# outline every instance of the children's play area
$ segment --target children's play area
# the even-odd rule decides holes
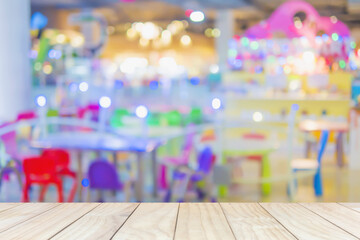
[[[16,0],[0,2],[1,36],[0,45],[0,202],[174,202],[360,202],[360,76],[360,3],[352,0],[332,1],[199,0],[195,1],[95,0],[88,1],[44,0]]]

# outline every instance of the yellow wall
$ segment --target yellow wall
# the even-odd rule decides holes
[[[246,83],[252,80],[257,80],[261,84],[265,83],[266,74],[262,73],[250,73],[239,71],[235,71],[233,72],[229,72],[224,74],[223,79],[224,86],[229,85],[233,85],[239,83]],[[350,94],[351,90],[351,82],[353,77],[350,73],[344,72],[333,72],[329,74],[329,87],[333,85],[342,93],[346,94]],[[287,76],[288,83],[292,80],[301,80],[304,91],[308,93],[315,93],[314,89],[310,89],[307,85],[307,75],[297,75],[291,74]]]
[[[298,114],[301,114],[301,112],[306,111],[310,114],[320,116],[325,109],[328,115],[337,116],[342,116],[347,117],[349,112],[350,104],[350,100],[342,99],[344,100],[311,100],[303,99],[305,100],[289,99],[267,99],[243,98],[227,97],[226,100],[226,115],[230,117],[238,117],[241,112],[245,110],[250,111],[266,111],[272,114],[280,114],[283,109],[286,109],[287,113],[290,109],[291,105],[295,103],[299,105],[299,109]]]
[[[294,103],[299,104],[300,110],[299,108],[298,115],[305,111],[309,114],[320,116],[325,109],[328,115],[337,116],[342,116],[347,117],[349,112],[350,104],[350,98],[352,75],[345,72],[335,72],[329,74],[329,87],[334,86],[339,90],[336,99],[330,95],[326,97],[318,95],[307,95],[303,98],[292,98],[291,96],[278,98],[274,97],[238,97],[235,93],[227,95],[226,102],[226,115],[229,117],[239,117],[240,112],[245,110],[249,111],[266,111],[272,114],[280,114],[284,108],[288,112]],[[249,82],[250,80],[255,79],[261,84],[265,82],[265,73],[254,74],[243,72],[231,72],[224,75],[223,80],[224,86],[234,86],[239,83]],[[316,93],[317,90],[311,89],[307,86],[307,76],[293,75],[288,75],[287,77],[288,81],[295,79],[302,81],[303,91],[306,93]]]

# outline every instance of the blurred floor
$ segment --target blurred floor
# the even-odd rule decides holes
[[[295,199],[295,201],[304,202],[312,202],[316,201],[327,202],[360,202],[360,170],[349,170],[346,165],[342,168],[339,168],[336,164],[333,154],[325,154],[323,161],[323,167],[322,171],[324,194],[322,198],[316,198],[314,194],[312,177],[305,178],[298,181],[298,187]],[[219,199],[220,201],[239,202],[251,202],[255,201],[268,202],[285,202],[289,201],[286,191],[287,186],[287,182],[280,182],[272,184],[272,193],[268,196],[262,196],[260,185],[256,184],[243,184],[231,189],[230,197]],[[273,174],[277,174],[286,173],[286,159],[283,154],[275,153],[271,157],[272,168]],[[243,165],[247,173],[256,174],[259,170],[259,164],[252,162],[248,162]]]

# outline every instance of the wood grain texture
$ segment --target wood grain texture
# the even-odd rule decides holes
[[[213,239],[235,239],[231,229],[219,204],[217,203],[181,203],[180,206],[176,228],[175,239],[181,240],[186,239],[192,240]]]
[[[344,206],[352,209],[356,211],[360,212],[360,203],[338,203]]]
[[[13,206],[17,206],[9,209],[5,211],[0,214],[0,232],[2,232],[14,226],[31,219],[36,216],[49,210],[59,205],[60,204],[54,203],[26,203],[22,204],[15,205]]]
[[[62,239],[66,240],[71,239],[75,239],[79,240],[84,239],[88,240],[95,239],[110,239],[122,225],[139,204],[137,203],[104,203],[88,213],[52,238],[53,239]]]
[[[222,203],[220,204],[223,209],[226,217],[237,239],[251,239],[255,240],[258,239],[260,240],[265,239],[269,240],[276,239],[297,239],[290,233],[277,221],[265,210],[257,203]]]
[[[360,238],[360,212],[353,211],[353,210],[339,204],[335,203],[302,203],[301,205],[314,212],[327,220],[332,223],[348,232],[357,237]]]
[[[290,232],[297,238],[300,240],[323,240],[330,239],[328,240],[340,239],[349,240],[358,239],[318,215],[307,209],[299,204],[293,203],[261,203],[261,207],[262,206],[275,218]]]
[[[175,227],[179,205],[178,203],[141,203],[116,234],[112,239],[129,239],[133,240],[142,239],[148,240],[149,239],[173,239]]]
[[[360,207],[359,203],[259,203],[145,203],[64,203],[20,203],[18,204],[0,204],[0,239],[19,239],[23,240],[34,239],[74,239],[78,240],[85,239],[175,239],[179,240],[188,239],[255,239],[292,239],[307,240],[328,239],[351,240],[360,238],[360,213],[356,209]]]
[[[0,239],[5,239],[9,240],[12,239],[30,240],[37,239],[37,240],[48,239],[50,238],[66,227],[71,224],[82,216],[96,207],[100,203],[89,203],[85,204],[73,203],[67,203],[65,204],[61,204],[27,221],[21,223],[1,233],[0,234]]]
[[[0,203],[0,212],[1,212],[14,207],[19,205],[22,203]]]

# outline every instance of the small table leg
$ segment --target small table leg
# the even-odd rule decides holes
[[[135,191],[136,199],[138,202],[142,202],[143,201],[143,197],[144,179],[144,171],[143,161],[142,156],[143,158],[143,153],[141,152],[137,152],[137,180],[135,186]]]
[[[151,156],[153,171],[153,197],[156,198],[158,197],[158,183],[157,179],[158,175],[157,155],[157,149],[155,149],[151,152]]]
[[[229,192],[229,186],[227,185],[220,184],[222,185],[218,185],[218,195],[219,197],[223,197],[223,198],[228,196]],[[227,156],[224,152],[222,155],[221,163],[224,165],[228,164],[227,163]]]
[[[339,167],[342,167],[344,164],[344,160],[343,137],[343,132],[339,132],[337,136],[336,143],[336,151],[337,163]]]
[[[83,177],[82,160],[82,152],[80,151],[78,151],[77,154],[78,169],[77,173],[78,183],[78,201],[81,202],[82,202],[82,195],[83,187],[82,183]]]
[[[264,154],[263,156],[262,163],[262,178],[269,179],[271,176],[271,168],[268,154]],[[271,192],[271,184],[270,182],[266,182],[262,184],[262,193],[265,195],[269,195]]]

